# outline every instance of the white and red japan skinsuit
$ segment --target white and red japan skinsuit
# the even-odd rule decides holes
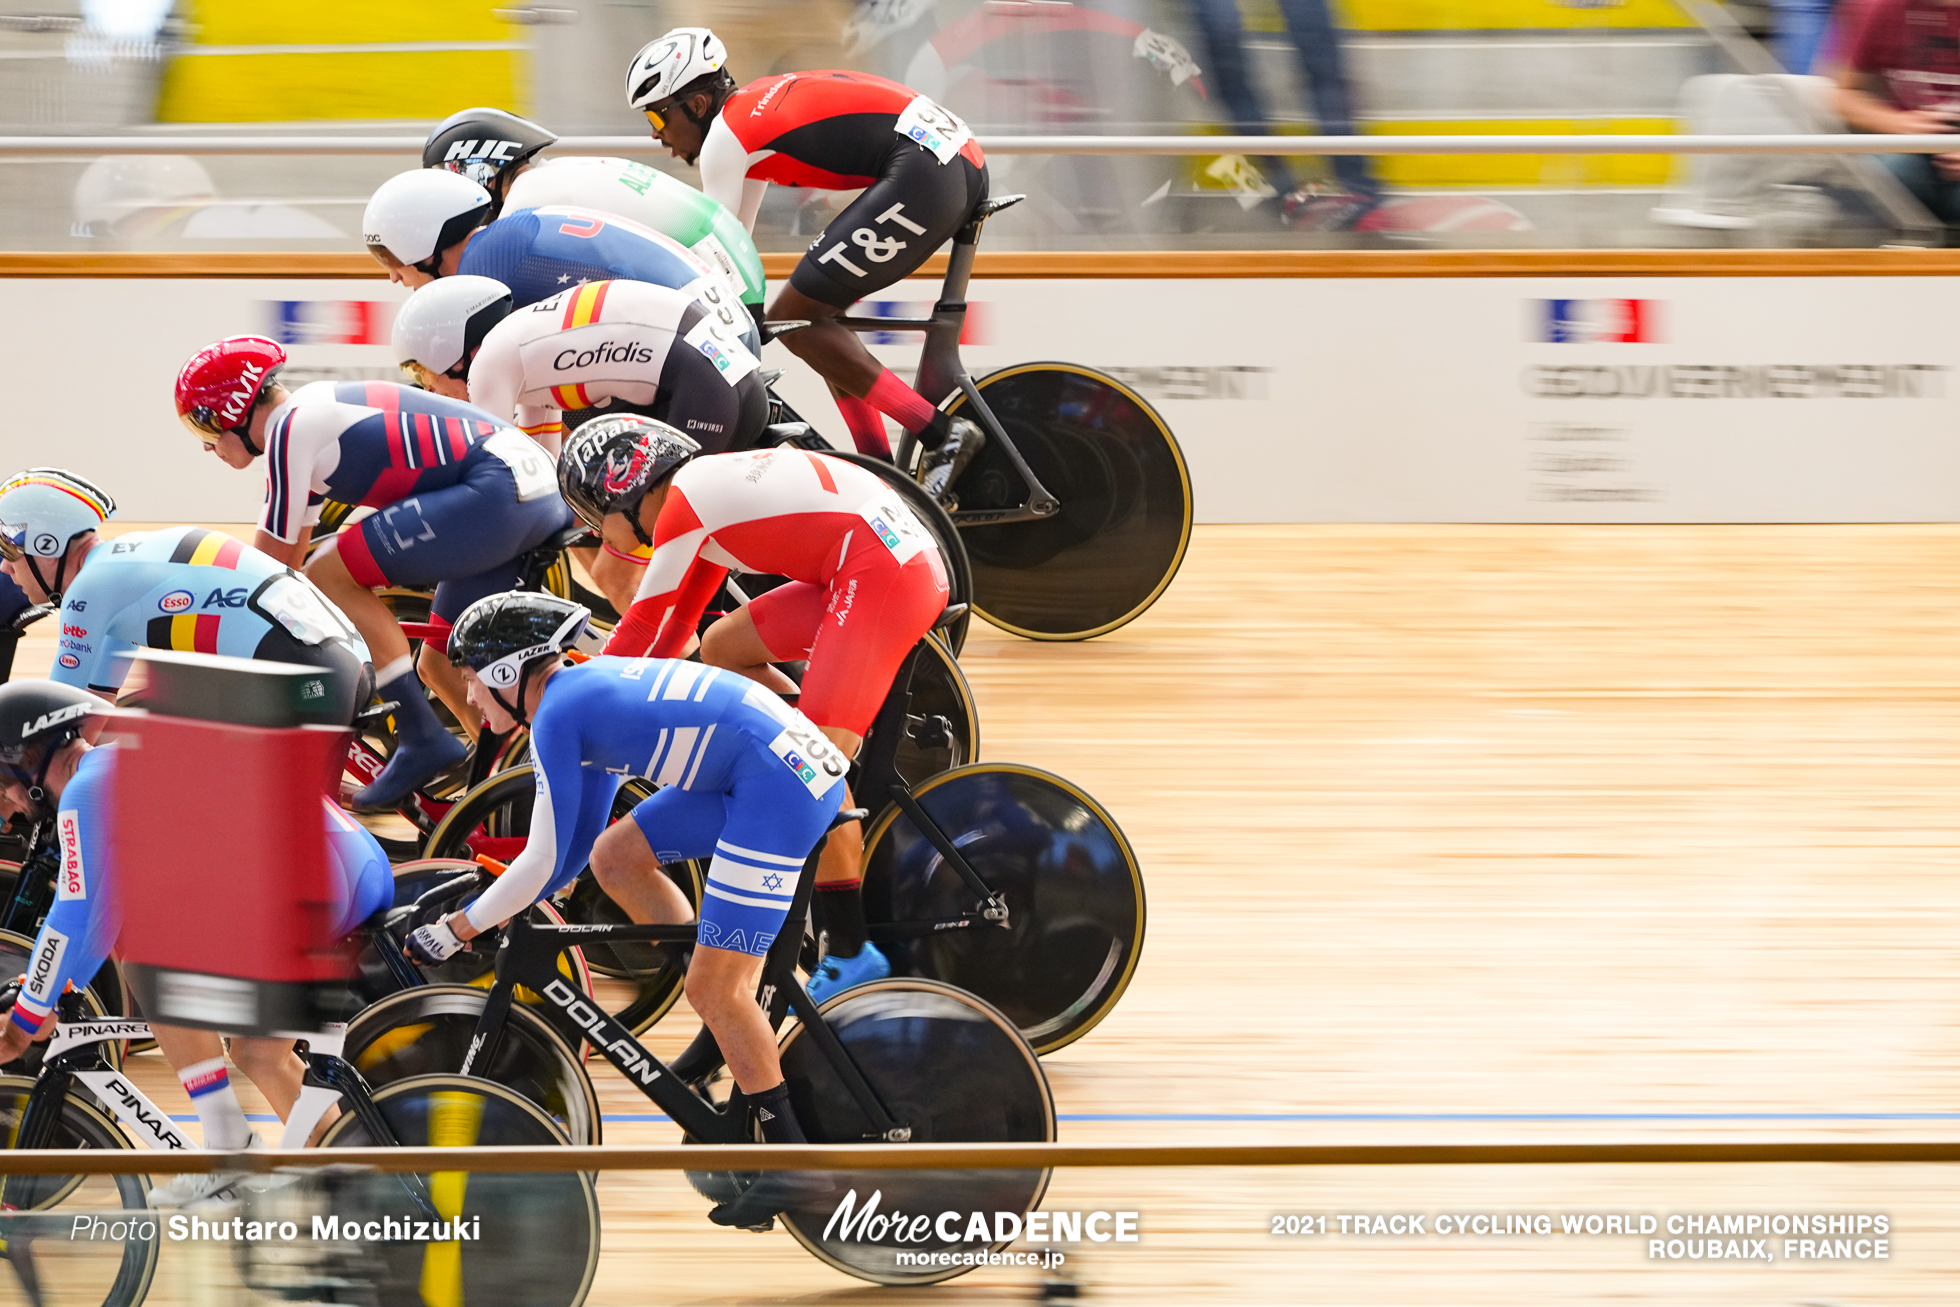
[[[891,489],[874,474],[849,462],[789,447],[692,459],[675,474],[654,528],[652,557],[633,604],[604,647],[607,654],[665,657],[681,656],[706,607],[730,570],[787,576],[790,581],[747,605],[758,634],[776,660],[809,659],[799,708],[815,724],[865,735],[903,658],[943,611],[948,593],[944,563],[931,535]]]

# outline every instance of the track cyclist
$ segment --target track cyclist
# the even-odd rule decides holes
[[[351,797],[356,808],[388,808],[468,754],[467,746],[443,727],[424,697],[407,638],[374,588],[391,584],[436,586],[431,621],[439,630],[473,600],[516,584],[520,556],[572,523],[543,450],[522,433],[476,408],[414,387],[382,382],[315,382],[289,394],[275,379],[285,352],[271,340],[241,335],[220,341],[191,356],[176,381],[176,411],[205,447],[234,469],[247,469],[263,453],[268,463],[266,502],[253,543],[276,560],[301,565],[324,500],[372,506],[377,512],[344,528],[305,565],[305,573],[354,624],[373,653],[378,694],[395,702],[397,747],[379,776]],[[475,724],[460,681],[440,650],[440,634],[424,644],[422,672],[468,728]]]
[[[750,231],[769,183],[837,190],[865,188],[809,248],[768,310],[773,320],[806,320],[812,325],[782,338],[785,346],[827,380],[860,452],[890,457],[880,412],[897,420],[927,451],[922,472],[927,487],[941,497],[977,452],[985,436],[973,422],[949,417],[876,361],[853,332],[835,322],[852,304],[905,278],[954,235],[989,193],[986,159],[965,123],[933,101],[896,82],[850,70],[797,72],[768,77],[737,90],[722,42],[706,28],[676,28],[641,49],[629,66],[625,92],[632,107],[645,113],[655,137],[677,157],[700,166],[703,191],[736,213]]]
[[[115,744],[92,747],[84,732],[106,705],[88,691],[47,681],[23,680],[0,686],[0,797],[21,811],[56,822],[61,847],[56,900],[33,943],[28,972],[13,1008],[0,1022],[0,1061],[14,1061],[33,1040],[51,1037],[57,1023],[50,1018],[65,988],[86,985],[107,959],[121,926],[116,910],[117,849],[111,837]],[[264,1148],[230,1085],[223,1043],[218,1033],[151,1023],[152,1034],[193,1101],[209,1149]],[[386,855],[373,837],[322,796],[322,807],[336,887],[337,929],[344,934],[390,902],[393,881]],[[230,1053],[283,1120],[299,1097],[304,1069],[289,1040],[233,1037]],[[156,1206],[182,1206],[221,1196],[242,1178],[235,1174],[184,1174],[150,1192]]]
[[[586,625],[588,610],[549,594],[514,592],[480,600],[459,616],[449,645],[489,726],[498,730],[529,724],[537,788],[528,843],[495,882],[465,910],[412,932],[406,948],[415,960],[431,965],[565,885],[589,862],[599,882],[636,923],[684,923],[693,915],[684,896],[659,870],[662,860],[711,858],[696,942],[687,970],[686,995],[718,1044],[741,1097],[730,1110],[753,1107],[767,1143],[806,1142],[791,1106],[772,1030],[754,995],[764,956],[782,928],[803,864],[841,804],[847,762],[809,721],[754,681],[691,661],[603,656],[575,666],[565,655]],[[709,1215],[720,1225],[752,1226],[806,1194],[811,1181],[773,1173]],[[606,825],[618,784],[625,775],[644,775],[662,787],[623,820]],[[663,460],[682,454],[685,441],[654,444]]]
[[[638,161],[607,157],[573,156],[540,160],[535,156],[558,138],[538,124],[499,109],[478,106],[455,113],[431,131],[423,151],[423,165],[459,173],[483,186],[493,198],[492,220],[502,211],[565,205],[617,214],[674,239],[742,285],[741,301],[759,321],[766,284],[760,259],[749,232],[727,208],[684,182]]]
[[[751,447],[760,436],[768,416],[767,394],[755,356],[695,301],[680,291],[635,281],[590,281],[514,313],[511,290],[491,278],[462,275],[427,284],[413,293],[397,314],[392,339],[398,362],[429,390],[469,402],[503,420],[513,421],[556,455],[565,423],[628,412],[647,414],[682,430],[712,452]]]
[[[508,211],[486,222],[495,205],[488,191],[465,176],[438,169],[421,169],[391,177],[371,197],[362,220],[367,251],[387,270],[391,279],[414,289],[439,278],[460,274],[488,276],[511,287],[516,308],[524,308],[585,282],[614,279],[642,281],[683,291],[713,313],[755,353],[760,354],[761,338],[755,322],[741,304],[742,285],[671,238],[627,218],[599,210],[565,205]]]
[[[322,690],[306,720],[333,726],[346,726],[371,699],[372,673],[365,641],[316,588],[280,561],[225,534],[196,527],[174,527],[104,540],[97,531],[116,506],[107,494],[85,479],[60,469],[35,468],[0,482],[0,568],[35,601],[60,607],[61,631],[51,678],[58,683],[88,689],[112,701],[129,673],[132,649],[157,648],[222,654],[319,667]]]
[[[565,423],[625,412],[647,414],[672,424],[714,450],[750,448],[769,418],[767,390],[754,355],[712,315],[684,293],[638,281],[591,281],[512,314],[509,288],[489,278],[458,274],[417,289],[397,314],[392,339],[398,363],[425,387],[452,398],[465,398],[501,419],[513,420],[556,457]],[[647,558],[604,548],[577,551],[599,589],[620,612],[629,604]]]
[[[733,566],[790,579],[716,621],[701,637],[701,659],[786,694],[798,689],[773,663],[808,659],[798,708],[847,759],[855,756],[904,658],[944,610],[949,595],[944,562],[929,532],[875,474],[849,462],[791,447],[696,458],[685,436],[644,419],[624,418],[586,426],[569,438],[558,473],[567,501],[617,549],[648,542],[653,552],[636,598],[603,648],[609,655],[675,657],[684,653],[707,604]],[[862,828],[852,823],[833,832],[820,862],[814,896],[827,937],[827,958],[809,988],[821,1000],[850,986],[889,975],[889,961],[867,940],[862,894]]]

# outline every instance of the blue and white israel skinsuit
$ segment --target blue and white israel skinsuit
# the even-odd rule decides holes
[[[606,826],[618,786],[625,776],[643,776],[662,787],[630,814],[661,862],[711,858],[697,937],[701,944],[760,957],[780,932],[805,861],[841,805],[847,762],[815,726],[763,686],[731,672],[672,659],[602,657],[555,672],[546,683],[530,728],[537,789],[528,844],[495,883],[466,912],[477,931],[499,924],[570,883],[589,860],[592,845]]]

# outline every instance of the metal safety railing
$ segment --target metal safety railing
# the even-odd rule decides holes
[[[1898,135],[1821,133],[1781,135],[1628,135],[1552,134],[1265,136],[979,136],[982,150],[995,155],[1311,155],[1650,154],[1677,155],[1774,154],[1778,155],[1960,153],[1960,135]],[[425,140],[420,136],[166,135],[127,134],[106,136],[0,136],[0,157],[89,156],[112,154],[419,156]],[[559,138],[555,148],[568,153],[664,155],[666,149],[645,136],[568,136]]]
[[[291,1167],[348,1166],[403,1173],[460,1172],[504,1173],[629,1170],[965,1170],[1073,1168],[1674,1164],[1960,1164],[1960,1141],[1820,1141],[1374,1145],[1273,1145],[992,1144],[988,1143],[804,1145],[429,1147],[225,1151],[78,1150],[0,1151],[0,1174],[153,1174],[189,1172],[267,1173]]]

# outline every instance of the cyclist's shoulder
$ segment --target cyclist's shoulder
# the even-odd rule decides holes
[[[57,807],[62,812],[76,811],[84,816],[106,816],[114,770],[117,747],[111,743],[87,749],[77,764],[75,771],[63,788]],[[68,833],[64,824],[63,836]]]
[[[918,94],[902,84],[876,75],[852,70],[818,69],[784,73],[760,79],[738,90],[726,103],[720,117],[740,139],[759,129],[773,133],[847,114],[896,112]]]

